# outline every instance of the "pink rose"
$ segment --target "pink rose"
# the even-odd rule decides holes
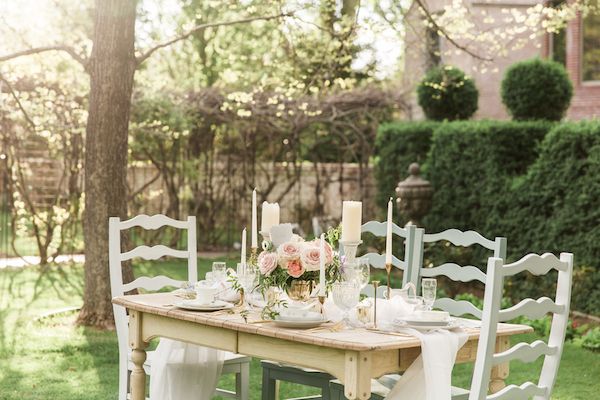
[[[309,243],[304,246],[302,250],[300,259],[303,265],[307,271],[318,271],[320,268],[320,249],[312,244],[314,243]]]
[[[277,266],[277,253],[263,251],[259,254],[258,259],[258,264],[260,272],[263,275],[268,276],[274,271]]]
[[[292,260],[288,262],[287,263],[287,270],[289,275],[295,278],[299,278],[305,271],[305,270],[301,263],[297,258],[296,260]]]
[[[277,252],[283,267],[288,261],[295,260],[299,259],[301,250],[299,243],[293,242],[286,242],[279,246]]]
[[[303,246],[300,259],[307,271],[316,271],[320,269],[320,239],[315,239],[314,241],[308,242]],[[326,241],[324,245],[325,265],[329,265],[333,260],[333,251],[330,245]]]

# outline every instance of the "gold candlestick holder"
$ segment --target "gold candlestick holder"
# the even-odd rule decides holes
[[[375,330],[377,327],[377,295],[378,287],[380,282],[375,280],[372,282],[374,289],[374,316],[373,320],[374,328]]]
[[[320,311],[323,316],[324,314],[324,303],[326,298],[327,297],[323,295],[319,295],[318,298],[321,308],[320,306]]]
[[[390,299],[391,299],[391,291],[390,280],[392,265],[391,263],[386,263],[385,267],[387,275],[387,298]]]

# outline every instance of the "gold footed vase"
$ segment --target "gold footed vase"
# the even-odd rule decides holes
[[[289,286],[286,289],[287,294],[290,299],[296,301],[305,301],[309,300],[311,295],[314,283],[313,281],[299,280],[293,280]]]

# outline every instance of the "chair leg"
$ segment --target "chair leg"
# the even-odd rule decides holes
[[[249,396],[250,386],[249,388],[250,380],[250,368],[249,363],[243,363],[240,368],[240,372],[236,374],[236,397],[240,400],[249,400]]]
[[[266,368],[263,368],[262,373],[262,400],[276,400],[277,393],[276,392],[277,388],[276,387],[277,380],[271,378],[270,373],[270,369]]]

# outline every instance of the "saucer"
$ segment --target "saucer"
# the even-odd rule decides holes
[[[174,304],[176,307],[187,310],[196,311],[215,311],[233,308],[234,306],[233,304],[220,300],[216,300],[211,303],[205,304],[200,304],[195,301],[191,301],[182,301]]]

